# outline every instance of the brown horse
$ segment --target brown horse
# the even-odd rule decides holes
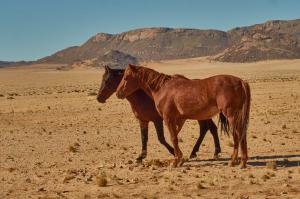
[[[162,119],[156,110],[154,102],[143,90],[140,89],[135,91],[126,97],[130,104],[133,112],[135,116],[138,120],[140,124],[142,145],[142,151],[136,160],[141,160],[145,158],[147,154],[148,130],[148,125],[150,121],[154,123],[159,142],[167,148],[170,153],[174,155],[174,150],[166,141],[164,136],[163,123]],[[106,100],[116,91],[119,84],[123,78],[124,70],[116,69],[112,69],[108,67],[105,67],[105,72],[103,75],[101,85],[97,96],[97,100],[101,103],[105,103]],[[190,156],[190,158],[194,158],[199,150],[201,143],[209,129],[214,139],[215,147],[214,158],[217,158],[219,153],[221,152],[221,148],[219,142],[219,138],[217,132],[217,127],[212,120],[205,120],[203,121],[198,121],[200,128],[200,134],[199,138],[198,138]]]
[[[241,144],[241,168],[245,168],[248,159],[246,134],[249,119],[250,105],[250,87],[246,82],[237,77],[229,75],[219,75],[204,79],[199,79],[191,80],[180,75],[171,76],[163,74],[148,68],[129,65],[125,72],[122,80],[117,89],[117,97],[124,98],[128,96],[138,89],[143,89],[148,95],[152,97],[159,113],[165,122],[168,128],[174,148],[175,155],[174,166],[183,165],[182,153],[178,145],[178,135],[186,119],[207,120],[219,113],[224,114],[232,130],[234,141],[234,149],[230,165],[232,166],[237,163],[239,143]]]

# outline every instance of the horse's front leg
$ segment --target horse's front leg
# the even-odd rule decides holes
[[[184,163],[183,158],[183,154],[179,147],[178,142],[178,134],[182,127],[184,123],[184,121],[177,121],[171,118],[167,118],[169,117],[165,118],[164,119],[166,124],[168,128],[170,135],[170,136],[174,149],[175,156],[173,166],[176,167],[179,165],[180,166]]]
[[[160,143],[166,147],[170,154],[175,155],[174,152],[173,146],[172,148],[165,139],[164,132],[163,123],[162,119],[160,119],[155,121],[154,122],[154,123],[158,139]]]
[[[219,157],[219,153],[221,153],[220,141],[219,140],[218,131],[217,127],[213,121],[213,120],[210,119],[209,121],[208,119],[209,129],[213,137],[215,147],[215,151],[214,154],[213,159],[217,160]]]
[[[146,158],[147,154],[147,150],[148,134],[148,127],[149,121],[145,121],[139,120],[141,133],[142,149],[141,153],[136,159],[137,161],[141,161]]]
[[[207,122],[206,120],[202,121],[199,120],[198,123],[200,128],[200,132],[199,136],[191,153],[190,157],[191,159],[197,157],[196,153],[199,151],[200,147],[201,144],[207,132],[209,127]]]

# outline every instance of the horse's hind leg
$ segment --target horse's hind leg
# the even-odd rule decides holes
[[[208,124],[207,120],[201,121],[200,120],[198,121],[200,128],[200,134],[191,153],[190,156],[191,159],[197,157],[196,153],[198,152],[201,144],[209,128],[209,124]]]
[[[140,155],[135,159],[139,161],[140,161],[144,159],[145,157],[146,159],[147,154],[147,150],[148,134],[148,126],[149,122],[147,121],[141,121],[140,119],[139,123],[140,122],[141,137],[142,145],[142,151]]]
[[[156,131],[158,138],[159,142],[166,147],[170,154],[171,153],[172,155],[176,155],[174,153],[174,148],[169,145],[165,139],[164,134],[163,121],[161,120],[157,120],[155,121],[154,122],[154,126],[155,124]]]
[[[243,139],[242,137],[241,144],[241,160],[240,167],[242,168],[246,168],[246,163],[248,159],[247,144],[247,140],[245,136]]]
[[[236,166],[234,165],[238,164],[238,154],[239,142],[239,138],[237,134],[237,132],[235,133],[233,133],[234,145],[234,149],[231,157],[231,161],[229,163],[230,166]]]
[[[175,156],[174,161],[173,167],[177,167],[178,163],[180,167],[183,163],[183,156],[182,152],[179,147],[178,142],[178,134],[182,127],[184,123],[184,121],[175,121],[171,119],[167,118],[164,118],[166,124],[170,133],[170,135],[174,149]]]
[[[215,150],[213,159],[218,159],[219,155],[220,152],[221,154],[221,150],[219,138],[218,134],[217,127],[214,122],[210,119],[209,121],[208,119],[209,129],[212,135],[214,140]]]
[[[229,123],[231,126],[233,130],[233,135],[234,145],[234,149],[231,157],[231,161],[229,162],[229,166],[235,166],[238,162],[238,158],[239,142],[239,134],[234,127],[235,123],[234,116],[229,116],[228,119]]]

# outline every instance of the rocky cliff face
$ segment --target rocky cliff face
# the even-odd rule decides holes
[[[221,53],[214,58],[219,61],[232,62],[246,62],[263,60],[272,59],[283,59],[300,58],[300,20],[295,20],[293,21],[270,21],[263,24],[260,24],[248,27],[238,28],[232,30],[228,32],[230,38],[235,41],[233,45],[228,47]]]

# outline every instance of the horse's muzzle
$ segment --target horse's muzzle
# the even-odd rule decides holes
[[[116,93],[116,96],[120,99],[124,99],[125,97],[125,96],[124,92],[120,91]]]
[[[106,99],[100,96],[97,96],[97,101],[100,103],[105,103],[106,101]]]

